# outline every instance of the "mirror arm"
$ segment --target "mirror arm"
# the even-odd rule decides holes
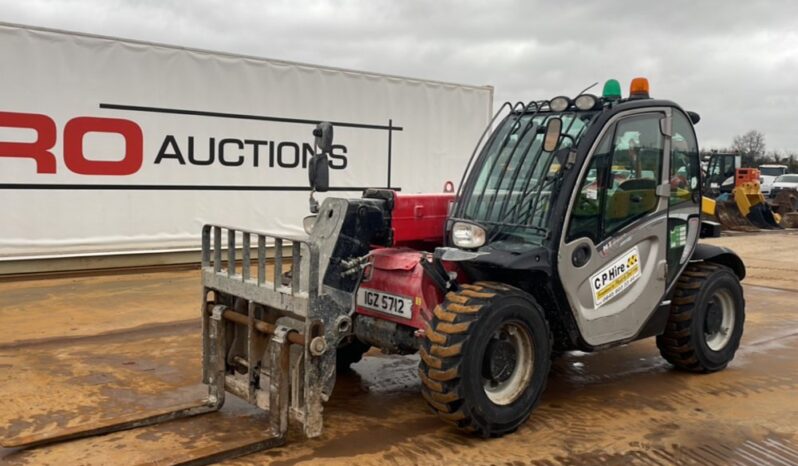
[[[315,191],[314,189],[311,189],[309,199],[309,209],[312,214],[317,214],[319,211],[319,202],[315,199],[314,195]]]

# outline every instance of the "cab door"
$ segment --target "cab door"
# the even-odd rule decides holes
[[[567,215],[558,255],[558,274],[583,339],[593,347],[635,337],[662,300],[667,286],[668,216],[671,108],[633,110],[618,115],[609,121],[597,139],[580,174]]]
[[[700,166],[698,146],[693,126],[688,117],[679,110],[674,110],[671,119],[671,150],[669,176],[670,191],[668,219],[668,248],[667,255],[668,281],[667,285],[669,289],[673,286],[692,255],[700,230],[700,217],[701,191],[699,187],[700,181]]]

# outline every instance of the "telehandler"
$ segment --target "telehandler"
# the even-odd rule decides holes
[[[138,418],[58,432],[38,432],[1,442],[5,447],[25,447],[142,426],[219,409],[229,393],[271,412],[263,440],[196,460],[209,462],[282,444],[290,421],[296,421],[309,438],[322,433],[322,404],[331,396],[338,371],[355,362],[372,346],[397,354],[420,353],[421,392],[433,413],[458,428],[487,438],[511,433],[527,420],[542,396],[553,356],[569,350],[595,351],[654,336],[661,355],[679,370],[710,373],[727,367],[740,343],[745,316],[743,292],[744,264],[733,251],[699,242],[700,237],[718,235],[718,225],[702,221],[699,151],[693,126],[700,118],[671,101],[651,99],[647,79],[635,78],[625,99],[616,80],[606,82],[602,96],[587,94],[503,106],[483,134],[464,171],[457,193],[409,194],[383,189],[366,190],[360,199],[325,198],[319,206],[312,193],[328,189],[327,157],[332,145],[332,125],[321,123],[314,132],[319,153],[310,162],[311,210],[317,214],[306,219],[307,237],[293,237],[207,224],[202,231],[203,382],[209,387],[206,399],[167,411],[144,413]]]

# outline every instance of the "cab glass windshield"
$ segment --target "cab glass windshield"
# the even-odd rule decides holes
[[[488,242],[496,247],[514,249],[513,243],[540,245],[548,232],[548,217],[551,202],[556,195],[559,185],[561,169],[571,148],[577,144],[597,113],[593,111],[557,113],[553,112],[512,114],[505,118],[483,149],[463,188],[454,217],[474,221],[488,231]],[[560,143],[554,151],[548,152],[542,148],[547,122],[557,116],[563,121]]]

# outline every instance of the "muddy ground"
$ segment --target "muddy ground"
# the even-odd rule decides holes
[[[485,440],[459,434],[427,412],[420,396],[415,356],[398,357],[371,353],[349,373],[340,375],[333,398],[325,406],[325,432],[319,439],[309,440],[292,431],[285,446],[226,462],[230,464],[568,464],[798,464],[798,233],[762,233],[723,237],[712,242],[733,248],[746,260],[749,275],[744,282],[748,319],[741,349],[727,371],[704,376],[675,372],[659,357],[653,338],[595,354],[569,353],[555,361],[541,405],[521,430],[504,438]],[[205,392],[199,384],[199,275],[197,270],[0,281],[0,438],[96,422],[199,398]],[[169,464],[194,458],[261,438],[267,420],[262,412],[231,399],[221,412],[165,424],[29,450],[0,450],[0,464]]]

